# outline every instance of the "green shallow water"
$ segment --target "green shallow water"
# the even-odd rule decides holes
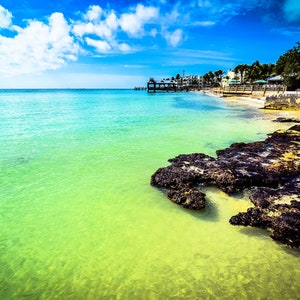
[[[256,109],[244,105],[193,93],[148,95],[142,92],[106,90],[66,91],[12,91],[0,93],[0,292],[0,299],[282,299],[300,299],[300,251],[275,243],[263,230],[230,226],[228,219],[251,205],[246,196],[230,197],[215,189],[207,189],[208,203],[206,210],[198,212],[187,211],[167,200],[162,192],[150,186],[150,178],[156,169],[167,164],[167,159],[182,153],[202,152],[213,155],[217,149],[229,146],[232,142],[264,139],[267,133],[285,125],[270,122],[268,117]]]

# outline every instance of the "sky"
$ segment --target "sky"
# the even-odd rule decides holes
[[[239,64],[251,64],[257,60],[263,63],[275,63],[280,56],[300,42],[300,0],[158,0],[138,1],[62,0],[43,1],[39,0],[0,0],[0,88],[132,88],[136,86],[145,86],[150,76],[159,79],[178,75],[202,75],[209,71],[215,71],[221,69],[226,72]]]

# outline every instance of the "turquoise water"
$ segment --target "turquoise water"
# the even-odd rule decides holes
[[[169,201],[162,192],[150,186],[150,178],[156,169],[167,164],[167,159],[182,153],[202,152],[214,156],[217,149],[229,146],[231,142],[265,139],[266,133],[288,126],[269,121],[270,116],[247,104],[210,97],[199,93],[150,94],[125,90],[85,90],[23,91],[0,91],[0,299],[282,299],[300,299],[300,251],[275,243],[263,230],[230,226],[228,219],[251,205],[246,196],[231,197],[213,188],[207,189],[208,203],[206,210],[198,212],[187,211]]]

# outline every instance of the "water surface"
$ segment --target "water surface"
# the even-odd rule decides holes
[[[198,212],[185,210],[169,201],[161,191],[150,186],[150,178],[157,168],[168,165],[167,159],[182,153],[202,152],[215,156],[215,151],[238,141],[247,142],[266,138],[266,134],[280,127],[286,129],[288,125],[271,122],[269,115],[243,103],[226,101],[197,93],[152,94],[122,90],[18,90],[0,92],[0,299],[281,299],[299,299],[300,265],[299,252],[272,241],[266,232],[258,229],[231,226],[228,221],[231,216],[251,205],[246,196],[230,197],[216,189],[207,189],[208,203],[206,210]]]

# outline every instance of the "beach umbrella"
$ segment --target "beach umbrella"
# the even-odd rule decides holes
[[[232,79],[228,80],[228,83],[240,83],[240,81],[236,79]]]

